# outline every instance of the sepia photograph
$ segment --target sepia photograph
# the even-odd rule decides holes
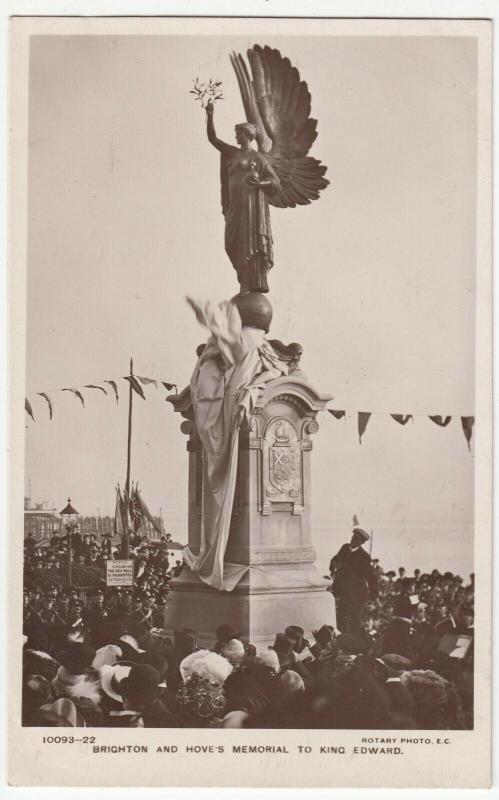
[[[148,769],[147,758],[170,758],[168,776],[155,769],[148,785],[196,785],[196,753],[207,761],[206,785],[414,786],[487,786],[490,779],[490,611],[491,459],[490,262],[491,22],[430,20],[72,19],[13,18],[10,23],[12,120],[11,395],[16,441],[11,463],[11,522],[16,531],[10,557],[11,730],[14,743],[31,742],[46,763],[30,769],[11,748],[11,781],[16,785],[131,785]],[[303,782],[282,774],[308,752]],[[448,779],[440,773],[444,758],[464,761]],[[483,750],[473,765],[462,756],[476,740]],[[58,762],[83,753],[71,776]],[[88,772],[93,761],[109,764],[108,777]]]

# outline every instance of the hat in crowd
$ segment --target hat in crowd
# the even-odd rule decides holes
[[[361,527],[358,525],[354,525],[352,529],[352,534],[356,534],[361,537],[364,542],[368,541],[370,539],[370,535]]]
[[[160,682],[160,674],[156,668],[148,664],[136,664],[131,669],[128,675],[120,681],[120,686],[123,695],[127,695],[133,698],[137,698],[146,703],[152,701],[157,695]]]
[[[245,653],[244,644],[237,638],[228,641],[223,647],[220,654],[227,659],[233,665],[240,663],[244,657]]]
[[[59,665],[48,653],[42,651],[30,649],[23,650],[23,671],[25,675],[38,675],[46,678],[50,680],[56,675]]]
[[[55,723],[57,727],[79,727],[83,726],[83,719],[81,715],[78,711],[74,703],[68,698],[60,698],[51,704],[41,705],[40,710],[41,714],[48,722]]]
[[[329,625],[323,625],[321,628],[315,631],[312,631],[314,637],[318,643],[322,644],[326,644],[330,642],[334,638],[335,632],[334,628]]]
[[[91,665],[95,668],[98,669],[104,665],[113,665],[117,663],[117,661],[123,657],[122,649],[118,645],[109,644],[97,649],[95,657]]]
[[[58,657],[59,663],[70,673],[74,675],[82,674],[91,666],[96,654],[96,650],[82,642],[74,642],[72,641],[67,643],[63,652]]]
[[[293,648],[296,652],[301,653],[305,647],[304,636],[304,629],[298,626],[292,625],[285,628],[285,636],[293,643]]]
[[[195,649],[197,641],[197,632],[191,629],[183,628],[185,629],[174,631],[174,642],[175,648],[185,654],[191,653]]]
[[[395,578],[396,576],[396,575],[395,571],[391,570],[390,570],[385,573],[384,573],[386,577],[391,578]]]
[[[224,624],[217,627],[216,632],[217,641],[221,644],[225,644],[231,640],[239,639],[242,633],[237,633],[233,627],[229,624]]]
[[[109,697],[117,702],[121,703],[123,698],[120,686],[120,682],[127,677],[133,667],[130,665],[115,664],[115,665],[104,664],[99,671],[102,689]]]
[[[279,679],[286,693],[291,694],[297,692],[301,692],[305,691],[305,684],[302,677],[295,671],[289,668]]]
[[[263,663],[267,667],[277,673],[279,673],[280,669],[280,664],[278,655],[276,650],[272,648],[269,648],[265,650],[259,650],[257,653],[257,659]]]
[[[443,677],[432,670],[414,670],[405,672],[401,676],[401,681],[411,693],[415,702],[422,707],[434,706],[445,703],[447,699],[447,691],[448,683]]]
[[[273,650],[280,656],[285,655],[290,655],[293,649],[293,642],[287,637],[285,633],[277,633],[274,642],[272,646]]]
[[[206,650],[198,650],[185,657],[180,663],[179,667],[183,681],[185,682],[195,674],[202,678],[206,678],[211,683],[222,685],[228,676],[232,672],[233,667],[225,657],[216,653]]]
[[[367,644],[363,639],[353,634],[345,633],[339,635],[336,640],[340,651],[344,654],[351,655],[358,655],[364,653],[367,649]]]
[[[142,655],[145,651],[139,647],[137,640],[131,634],[123,634],[119,639],[119,647],[122,651],[122,656],[121,660],[133,663],[141,661]]]
[[[411,669],[412,667],[411,661],[407,658],[398,654],[389,653],[381,656],[381,660],[392,676],[399,675],[403,672]]]
[[[244,722],[250,717],[247,711],[239,710],[232,710],[227,713],[224,717],[222,721],[222,728],[241,728],[244,726]]]

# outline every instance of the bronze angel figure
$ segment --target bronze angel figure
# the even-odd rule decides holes
[[[306,83],[300,79],[299,71],[277,50],[256,45],[247,52],[251,70],[251,78],[244,57],[233,52],[231,58],[241,93],[247,121],[235,126],[237,146],[226,143],[217,138],[215,131],[213,101],[206,104],[208,141],[221,152],[221,193],[222,209],[225,219],[225,249],[237,273],[241,293],[252,291],[268,292],[267,273],[273,266],[273,245],[269,209],[269,205],[285,208],[309,204],[330,182],[324,177],[327,167],[307,154],[317,135],[317,120],[310,117],[311,97]]]

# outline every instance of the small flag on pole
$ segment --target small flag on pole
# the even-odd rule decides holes
[[[135,376],[132,375],[128,376],[124,376],[124,379],[128,381],[133,389],[141,398],[145,400],[145,395],[141,386]]]

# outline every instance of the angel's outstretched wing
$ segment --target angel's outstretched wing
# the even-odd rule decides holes
[[[247,118],[257,129],[257,139],[260,150],[266,154],[280,180],[280,186],[268,201],[275,206],[288,207],[310,203],[329,182],[324,176],[327,167],[317,160],[307,155],[312,144],[317,136],[317,120],[310,117],[311,99],[306,83],[301,80],[297,69],[277,50],[256,45],[247,52],[251,70],[251,79],[243,57],[238,54],[232,54],[231,59],[238,81]]]

